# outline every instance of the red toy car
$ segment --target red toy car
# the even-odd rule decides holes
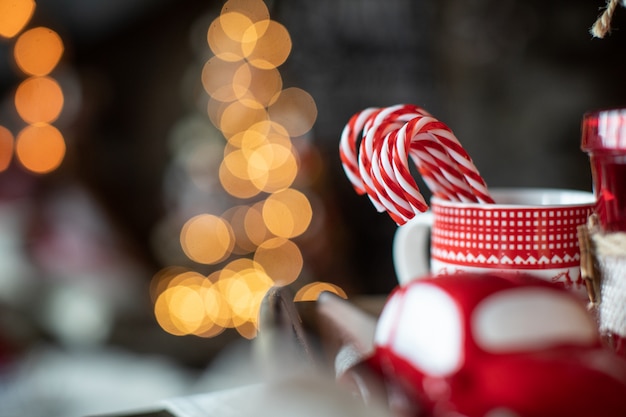
[[[566,291],[547,282],[523,276],[455,274],[416,280],[396,289],[387,301],[377,325],[372,363],[383,375],[384,380],[423,408],[424,415],[439,417],[561,417],[626,417],[626,361],[601,345],[595,322],[579,299]]]

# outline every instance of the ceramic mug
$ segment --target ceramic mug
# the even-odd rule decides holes
[[[586,287],[580,273],[580,255],[578,243],[577,227],[586,222],[594,207],[596,200],[592,192],[560,189],[526,188],[504,188],[489,190],[496,204],[458,202],[432,197],[429,211],[418,215],[396,230],[393,243],[393,261],[398,281],[402,284],[428,274],[450,274],[461,271],[473,272],[500,271],[529,273],[551,281],[558,282],[582,295],[586,295]]]

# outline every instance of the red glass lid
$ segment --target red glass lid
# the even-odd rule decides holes
[[[582,150],[590,152],[597,151],[622,151],[626,152],[626,108],[616,108],[589,112],[584,114],[582,124],[582,137],[581,146]]]

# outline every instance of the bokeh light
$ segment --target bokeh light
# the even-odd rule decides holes
[[[336,285],[331,283],[318,281],[318,282],[309,283],[296,292],[294,297],[294,301],[298,302],[305,301],[317,301],[319,295],[323,292],[330,292],[335,294],[347,300],[347,295],[343,289]]]
[[[64,46],[61,37],[54,31],[45,27],[38,27],[29,30],[21,34],[16,41],[14,48],[14,58],[19,68],[25,73],[30,75],[41,76],[48,75],[57,65],[60,60],[64,50]]]
[[[272,104],[275,100],[282,88],[282,78],[279,71],[275,68],[265,69],[260,69],[250,65],[249,63],[244,63],[237,69],[233,75],[233,84],[236,95],[236,99],[240,101],[245,105],[253,108],[259,105],[266,107]]]
[[[300,191],[293,189],[286,189],[269,195],[264,204],[262,213],[264,221],[268,229],[277,236],[287,238],[293,238],[298,236],[305,232],[311,222],[312,216],[312,208],[310,203],[306,196]]]
[[[227,62],[235,62],[243,60],[245,57],[243,50],[241,41],[233,39],[228,35],[222,26],[222,20],[218,18],[211,23],[207,32],[207,41],[210,48],[214,55],[220,59]]]
[[[272,279],[276,285],[285,286],[294,282],[298,277],[303,267],[303,258],[299,247],[293,242],[287,239],[278,237],[267,240],[259,246],[254,255],[254,260],[260,264]]]
[[[15,147],[16,155],[20,163],[26,168],[32,172],[41,174],[51,172],[59,166],[64,158],[66,150],[66,146],[63,136],[59,130],[51,125],[43,123],[36,124],[27,126],[18,133]]]
[[[231,225],[234,235],[235,244],[232,253],[238,255],[245,255],[254,252],[257,247],[248,237],[245,226],[245,221],[246,215],[250,207],[246,205],[237,205],[230,208],[221,215]]]
[[[231,262],[222,270],[218,284],[220,291],[225,298],[231,309],[233,326],[239,331],[241,328],[246,331],[240,332],[244,337],[255,336],[251,333],[247,323],[252,324],[255,329],[258,323],[258,314],[263,298],[267,292],[274,284],[263,268],[259,263],[249,259],[241,258]]]
[[[262,212],[264,203],[264,201],[260,201],[251,206],[247,212],[244,221],[246,233],[250,241],[254,243],[258,247],[272,235],[264,221]]]
[[[192,218],[185,223],[181,231],[180,238],[182,248],[186,255],[192,260],[199,263],[208,264],[213,264],[221,262],[229,256],[234,246],[234,234],[231,227],[225,220],[220,217],[208,214],[202,214]]]
[[[35,10],[35,2],[32,0],[0,0],[0,36],[7,38],[12,38],[20,32],[30,20]]]
[[[317,109],[313,97],[305,91],[296,87],[292,87],[282,91],[277,99],[268,109],[269,116],[271,120],[283,126],[288,132],[290,136],[295,137],[303,135],[309,131],[313,126],[317,118]]]
[[[271,69],[282,65],[290,54],[292,45],[290,36],[286,28],[281,24],[273,20],[266,20],[255,23],[247,30],[241,47],[243,54],[251,65],[261,69]]]
[[[15,103],[16,109],[21,118],[29,123],[50,123],[56,120],[61,112],[63,107],[64,97],[60,86],[55,80],[46,76],[41,77],[30,77],[20,83],[15,94]]]
[[[260,193],[260,189],[253,184],[248,178],[241,178],[241,174],[245,168],[247,173],[247,167],[237,164],[239,163],[238,156],[235,155],[227,159],[234,159],[228,163],[226,162],[227,158],[220,164],[219,171],[219,177],[221,185],[227,193],[235,197],[243,199],[254,197]],[[233,172],[229,167],[230,164],[235,171]]]
[[[269,19],[270,17],[269,11],[264,1],[260,0],[229,0],[222,6],[221,14],[225,14],[231,12],[238,12],[248,17],[252,22],[256,22]]]
[[[219,123],[218,127],[227,138],[244,130],[257,123],[268,119],[267,111],[261,103],[248,100],[245,104],[240,101],[235,101],[227,105],[223,110],[219,119]]]
[[[208,97],[205,114],[225,140],[222,153],[217,152],[215,141],[209,146],[194,145],[191,156],[186,156],[183,165],[196,185],[206,175],[206,190],[210,190],[210,169],[203,167],[203,160],[218,168],[219,184],[229,197],[246,200],[223,211],[221,216],[206,214],[195,216],[184,224],[180,233],[181,248],[190,261],[223,266],[206,277],[185,268],[165,268],[153,277],[151,292],[157,320],[164,330],[177,335],[192,334],[201,337],[211,337],[230,327],[246,338],[256,337],[259,310],[263,299],[271,287],[292,285],[302,273],[304,260],[300,247],[291,239],[302,235],[310,226],[312,219],[312,206],[305,194],[293,188],[300,168],[299,147],[294,146],[293,139],[303,140],[303,135],[310,131],[317,117],[317,109],[311,95],[298,88],[283,88],[283,79],[278,69],[286,60],[292,48],[291,37],[284,26],[270,19],[268,8],[262,0],[229,0],[224,5],[219,16],[211,22],[206,33],[207,44],[214,55],[203,64],[200,81]],[[308,289],[307,298],[324,289],[342,292],[329,285]]]
[[[253,24],[249,17],[237,11],[231,12],[222,12],[218,18],[220,26],[226,36],[232,40],[241,43],[244,41],[244,36],[248,30]]]
[[[14,147],[14,138],[12,133],[4,126],[0,126],[0,172],[5,171],[11,163]]]

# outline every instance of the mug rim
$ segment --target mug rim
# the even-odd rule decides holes
[[[525,208],[538,208],[542,209],[547,208],[590,207],[596,205],[596,198],[593,192],[575,189],[557,188],[529,187],[494,187],[489,189],[489,193],[497,203],[464,202],[447,200],[436,196],[431,196],[431,204],[435,204],[439,206],[454,207],[469,207],[477,209],[482,209]],[[560,196],[569,196],[571,202],[527,203],[518,203],[514,202],[500,203],[497,201],[508,196],[515,199],[533,196],[539,200],[541,195],[554,199]]]

